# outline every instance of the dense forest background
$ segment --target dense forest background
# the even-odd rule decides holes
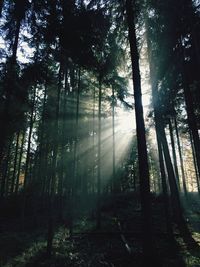
[[[0,202],[0,266],[59,266],[127,266],[200,266],[199,244],[200,240],[200,141],[199,137],[200,125],[200,2],[196,0],[137,0],[0,0]]]

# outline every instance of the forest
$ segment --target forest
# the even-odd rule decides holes
[[[0,267],[130,267],[200,267],[200,0],[0,0]]]

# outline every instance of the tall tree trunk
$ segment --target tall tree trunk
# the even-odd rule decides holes
[[[63,200],[64,194],[63,196],[64,174],[64,168],[65,154],[66,136],[66,122],[67,118],[66,113],[66,109],[67,93],[68,89],[67,78],[68,80],[67,69],[65,72],[65,88],[63,96],[62,115],[62,141],[61,152],[60,167],[58,184],[58,188],[59,204],[59,220],[62,221],[63,221]]]
[[[150,154],[149,159],[149,171],[151,175],[150,176],[151,180],[150,178],[150,185],[151,191],[152,191],[157,194],[157,187],[155,177],[153,168],[153,164],[152,159]]]
[[[10,154],[7,162],[5,176],[6,174],[6,178],[5,181],[6,179],[5,190],[5,197],[8,197],[10,193],[9,189],[10,189],[11,182],[10,177],[11,179],[11,175],[12,171],[11,173],[12,160],[11,151],[11,147],[9,151],[10,153]]]
[[[13,138],[11,138],[9,142],[9,144],[7,152],[4,159],[3,160],[2,167],[2,171],[1,188],[0,195],[1,197],[5,197],[7,195],[6,188],[7,181],[8,177],[8,171],[10,159],[10,153],[13,140]]]
[[[136,127],[137,134],[138,156],[139,165],[140,187],[141,196],[142,214],[142,232],[143,252],[147,262],[151,261],[153,254],[152,227],[151,201],[150,196],[149,168],[148,164],[146,138],[145,131],[142,102],[141,87],[140,73],[139,64],[139,57],[137,45],[136,34],[135,30],[133,0],[126,0],[126,9],[128,26],[130,49],[131,53],[132,69],[133,82],[135,103]]]
[[[54,127],[54,139],[55,137],[54,143],[52,149],[52,160],[51,167],[50,184],[48,200],[48,221],[47,240],[47,253],[50,257],[52,253],[52,252],[54,233],[54,202],[56,182],[56,173],[57,157],[58,151],[59,131],[59,123],[60,103],[60,99],[62,83],[62,63],[60,63],[60,67],[58,77],[58,84],[57,93],[56,106],[55,119],[53,129]]]
[[[99,81],[99,91],[98,108],[98,154],[97,179],[97,223],[96,221],[97,225],[96,224],[97,229],[100,229],[101,227],[101,199],[100,201],[101,195],[101,133],[101,122],[102,124],[101,118],[102,106],[101,108],[102,102],[102,78],[100,74]]]
[[[189,131],[190,136],[190,140],[192,151],[193,158],[193,162],[195,170],[197,185],[198,192],[200,193],[200,182],[198,170],[196,158],[195,154],[195,150],[193,141],[191,131]]]
[[[92,153],[93,157],[92,168],[92,192],[94,195],[95,191],[95,170],[96,158],[95,154],[96,156],[95,143],[95,133],[96,135],[95,128],[95,110],[96,104],[95,106],[96,98],[96,89],[94,86],[93,97],[93,107],[92,124],[93,133],[92,140]]]
[[[28,180],[28,172],[30,160],[31,141],[32,134],[34,121],[34,112],[36,97],[36,85],[34,88],[32,104],[31,109],[30,123],[29,127],[28,142],[26,158],[25,168],[24,181],[24,190],[26,191],[27,182]]]
[[[14,65],[16,64],[17,52],[18,45],[19,41],[19,36],[21,24],[21,20],[17,20],[16,25],[15,36],[13,45],[12,52],[11,64],[15,64]]]
[[[17,176],[15,190],[15,194],[17,194],[19,189],[19,183],[21,171],[21,167],[23,152],[24,148],[25,134],[26,130],[24,128],[22,135],[21,145],[20,149],[19,158],[18,165]]]
[[[73,178],[71,185],[72,186],[71,191],[71,196],[70,215],[70,235],[72,238],[73,233],[74,219],[75,198],[76,193],[76,189],[78,178],[77,174],[78,168],[78,145],[79,138],[78,137],[79,118],[80,100],[80,90],[81,74],[81,70],[79,66],[78,75],[78,84],[76,97],[76,101],[75,128],[75,135],[74,150],[73,161],[72,180]]]
[[[185,175],[184,166],[182,154],[179,135],[177,123],[176,117],[174,120],[175,128],[176,133],[177,141],[178,148],[180,161],[181,167],[182,178],[183,188],[184,193],[187,194],[186,179]]]
[[[42,204],[43,207],[45,207],[45,204],[50,191],[50,180],[48,171],[50,148],[50,144],[47,140],[44,144],[44,151],[43,168],[42,186],[41,190]]]
[[[180,184],[179,175],[177,162],[176,151],[174,139],[173,128],[171,121],[171,119],[168,120],[169,126],[170,137],[171,141],[172,151],[174,166],[174,170],[176,177],[177,184],[179,191],[180,189]]]
[[[113,158],[112,163],[112,168],[113,174],[112,172],[113,186],[113,192],[115,193],[117,190],[116,174],[115,153],[115,98],[114,87],[112,87],[112,160]]]
[[[168,190],[167,185],[167,178],[166,176],[164,163],[162,147],[161,142],[160,142],[158,133],[159,131],[158,127],[156,125],[157,146],[158,144],[159,160],[160,170],[162,186],[163,193],[164,199],[164,207],[165,211],[166,223],[167,231],[169,235],[169,240],[170,240],[174,241],[173,232],[171,215],[170,210],[170,206]]]
[[[29,181],[28,181],[30,177],[29,167],[30,163],[31,142],[33,128],[34,120],[34,113],[36,97],[36,86],[34,87],[32,103],[31,108],[29,131],[28,138],[28,143],[26,155],[25,169],[24,174],[23,192],[23,196],[21,208],[22,208],[22,215],[21,220],[22,218],[22,222],[21,226],[23,231],[25,224],[25,214],[26,208],[27,190],[27,186]]]
[[[37,172],[38,178],[41,184],[41,188],[43,188],[43,184],[45,183],[44,178],[44,173],[42,170],[42,168],[44,164],[44,157],[45,159],[44,151],[45,143],[44,136],[44,132],[46,123],[45,119],[46,107],[47,89],[47,82],[45,82],[44,89],[44,95],[42,107],[42,111],[40,127],[39,141],[40,145],[39,144],[38,162],[38,167]]]
[[[19,142],[20,132],[21,131],[18,131],[16,139],[15,154],[14,163],[14,167],[12,176],[11,191],[11,195],[14,191],[14,190],[16,179],[17,162],[18,154]]]

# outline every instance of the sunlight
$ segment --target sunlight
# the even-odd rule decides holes
[[[115,155],[115,165],[117,170],[129,155],[130,151],[130,144],[135,136],[135,126],[134,111],[126,111],[122,108],[118,107],[116,112],[115,119],[115,124],[114,137],[113,132],[112,116],[106,117],[101,120],[102,125],[101,138],[101,168],[102,186],[107,185],[110,181],[112,177],[113,169],[113,152]],[[93,150],[96,155],[89,164],[91,169],[93,164],[98,158],[98,118],[96,117],[94,122],[95,126],[95,135],[91,134],[88,139],[88,135],[84,131],[84,127],[79,128],[78,134],[81,138],[77,145],[78,149],[78,155],[77,155],[79,159],[88,157]],[[80,126],[87,122],[83,120],[79,121]],[[89,119],[87,123],[92,124],[92,119]],[[113,148],[113,146],[113,140],[115,144]]]
[[[118,112],[118,115],[116,119],[116,131],[118,131],[125,134],[129,134],[132,133],[135,128],[135,118],[134,111],[128,112],[130,111],[125,111],[122,109],[121,108]]]
[[[200,202],[200,155],[199,150],[200,86],[198,41],[200,4],[200,0],[184,1],[139,1],[127,0],[123,1],[85,0],[64,1],[2,0],[0,4],[0,191],[1,208],[0,230],[0,266],[55,266],[59,267],[68,266],[176,266],[185,267],[200,266],[200,260],[197,254],[200,240],[199,216]]]

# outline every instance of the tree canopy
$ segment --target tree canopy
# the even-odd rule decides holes
[[[23,232],[30,236],[31,243],[22,238],[25,246],[35,243],[37,233],[42,242],[38,243],[32,259],[27,258],[22,265],[15,265],[17,255],[23,252],[22,248],[17,251],[11,251],[9,237],[5,235],[6,244],[5,251],[0,257],[1,266],[49,266],[54,262],[56,266],[136,266],[196,266],[200,265],[198,216],[200,185],[200,142],[199,138],[200,124],[200,78],[199,74],[200,60],[200,6],[198,1],[190,0],[165,1],[147,0],[138,1],[134,0],[112,1],[102,0],[5,0],[0,2],[0,137],[0,210],[1,214],[0,227],[7,233],[15,232],[17,238]],[[107,245],[98,248],[98,238],[90,241],[90,235],[99,236],[103,243],[111,232],[111,236]],[[84,256],[94,244],[94,251],[90,259]],[[115,243],[112,236],[116,235],[120,241]],[[38,259],[36,253],[44,252]],[[88,240],[88,248],[82,244]]]

